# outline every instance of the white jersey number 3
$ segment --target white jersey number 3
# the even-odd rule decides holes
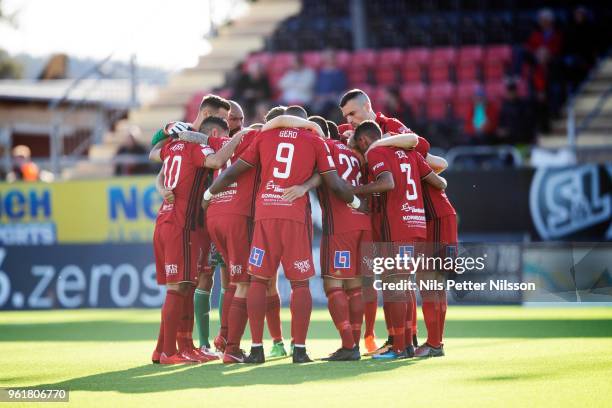
[[[401,171],[406,173],[407,181],[406,197],[408,201],[416,200],[418,197],[417,189],[415,181],[411,177],[411,165],[407,163],[401,163],[400,166]]]
[[[289,177],[294,153],[294,145],[289,143],[279,143],[276,154],[276,161],[284,165],[284,169],[281,171],[280,167],[274,167],[273,172],[273,177],[285,179]]]

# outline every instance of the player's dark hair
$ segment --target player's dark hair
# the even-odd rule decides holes
[[[343,107],[351,100],[358,97],[364,97],[369,99],[366,93],[360,89],[353,89],[348,91],[341,97],[340,104],[341,109]]]
[[[329,126],[328,128],[327,122],[323,117],[319,116],[312,116],[308,117],[308,120],[313,122],[319,125],[321,128],[326,138],[330,138],[329,130]]]
[[[353,137],[355,141],[359,141],[363,137],[367,137],[371,139],[376,140],[381,139],[382,133],[380,126],[375,122],[370,120],[366,120],[361,123],[355,130]]]
[[[218,110],[222,108],[228,111],[232,108],[229,101],[217,95],[210,94],[205,96],[204,96],[200,104],[200,110],[203,110],[205,108],[211,108],[214,110]]]
[[[287,108],[286,107],[281,105],[282,106],[277,106],[270,109],[266,114],[264,118],[265,122],[267,122],[275,118],[284,114]]]
[[[201,133],[210,134],[213,128],[217,128],[223,131],[229,131],[229,127],[228,123],[225,119],[212,116],[210,116],[204,119],[198,130]]]
[[[329,120],[325,121],[327,122],[329,133],[329,137],[334,140],[340,140],[340,137],[338,127],[335,122]]]
[[[305,119],[309,118],[308,117],[307,111],[302,106],[296,105],[291,105],[285,110],[285,114],[288,115],[299,117]]]

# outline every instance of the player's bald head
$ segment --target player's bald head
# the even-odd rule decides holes
[[[236,101],[228,100],[230,107],[228,118],[228,122],[230,130],[230,136],[241,130],[244,124],[244,114],[242,109],[240,105]]]

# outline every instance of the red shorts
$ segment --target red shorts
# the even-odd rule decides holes
[[[180,228],[171,223],[156,224],[153,239],[157,283],[163,285],[168,283],[189,282],[197,283],[198,279],[199,266],[204,258],[204,253],[202,247],[202,234]]]
[[[448,256],[454,256],[456,253],[456,247],[458,242],[457,221],[456,215],[449,215],[438,218],[434,218],[428,221],[427,222],[427,243],[432,249],[432,253],[443,257]],[[445,253],[448,252],[452,252],[454,247],[455,253]]]
[[[266,219],[255,221],[253,237],[249,258],[248,274],[265,278],[272,278],[276,276],[279,264],[282,264],[285,275],[288,280],[307,280],[315,274],[312,256],[312,238],[311,231],[308,225],[297,221],[282,219]]]
[[[228,215],[226,216],[207,217],[207,229],[209,234],[217,249],[221,254],[228,269],[230,282],[248,282],[247,265],[250,251],[250,218],[242,215]]]
[[[361,253],[361,246],[362,242],[372,242],[372,234],[370,230],[355,230],[343,233],[328,235],[323,235],[321,239],[320,255],[321,269],[321,277],[325,278],[327,277],[337,279],[349,279],[361,276],[361,267],[360,262],[362,258]]]

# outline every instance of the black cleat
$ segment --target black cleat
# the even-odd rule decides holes
[[[245,358],[243,362],[247,364],[261,364],[265,362],[265,358],[263,346],[252,346],[251,349],[249,356]]]
[[[415,348],[419,347],[417,335],[415,333],[412,338],[412,342],[414,347]]]
[[[360,347],[356,346],[351,349],[341,348],[327,357],[320,360],[324,361],[359,361],[361,357],[360,353],[359,348]]]
[[[306,352],[306,348],[304,347],[294,347],[293,358],[293,363],[301,364],[302,363],[308,363],[313,362],[307,354]]]
[[[415,348],[413,345],[409,345],[406,349],[406,352],[407,358],[413,358],[415,355]]]

